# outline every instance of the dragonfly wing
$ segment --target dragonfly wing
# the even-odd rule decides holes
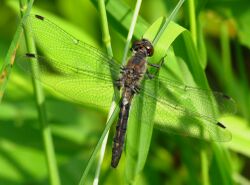
[[[107,108],[108,108],[110,103],[112,99],[112,95],[114,91],[113,86],[113,82],[110,75],[103,73],[99,72],[93,73],[92,71],[88,71],[76,68],[72,68],[72,66],[61,63],[55,60],[40,56],[37,56],[33,54],[29,54],[18,58],[17,62],[21,67],[25,71],[29,74],[53,89],[59,92],[73,100],[79,103]],[[34,73],[35,70],[38,73]]]
[[[158,97],[162,99],[168,99],[169,102],[174,101],[177,99],[182,102],[182,106],[189,107],[190,105],[190,101],[192,101],[192,104],[201,105],[203,106],[199,106],[200,112],[206,112],[206,110],[200,110],[203,108],[207,109],[206,108],[212,104],[213,108],[214,106],[220,114],[227,113],[232,114],[236,112],[236,104],[234,100],[230,97],[220,92],[212,91],[207,89],[203,89],[186,85],[181,82],[169,79],[164,76],[160,76],[162,77],[157,77],[155,80],[159,81],[159,86],[161,86],[158,93]]]
[[[98,49],[77,39],[44,17],[37,15],[29,15],[24,23],[27,29],[27,33],[34,39],[39,55],[29,53],[18,58],[19,65],[27,72],[47,85],[77,102],[98,106],[105,107],[111,102],[111,97],[113,93],[113,81],[118,78],[120,70],[120,64]],[[38,68],[39,74],[34,74],[31,69],[31,66]]]
[[[32,14],[27,17],[25,24],[27,26],[28,30],[27,29],[28,34],[34,38],[36,45],[42,53],[46,54],[46,57],[51,58],[74,68],[79,68],[87,71],[91,71],[95,72],[101,69],[103,73],[109,73],[109,71],[113,72],[117,74],[120,70],[120,64],[100,50],[92,46],[77,39],[44,17],[37,15],[32,15]]]
[[[177,106],[170,105],[163,101],[161,102],[157,102],[155,121],[158,128],[164,131],[175,133],[188,136],[205,139],[217,141],[230,141],[232,136],[230,132],[219,122],[215,119],[210,118],[182,108]]]
[[[158,128],[164,131],[177,134],[182,135],[205,139],[217,141],[227,141],[231,140],[231,133],[226,129],[224,125],[219,122],[215,119],[215,115],[208,113],[208,109],[204,106],[204,110],[201,110],[202,103],[198,106],[195,102],[191,102],[196,98],[201,98],[200,102],[206,96],[201,95],[198,97],[187,97],[181,93],[185,93],[184,89],[180,88],[170,89],[170,87],[163,82],[156,78],[152,80],[146,80],[146,86],[142,88],[139,96],[148,99],[152,99],[157,102],[155,114],[155,120],[154,118],[156,128]],[[150,101],[145,101],[143,108],[150,110],[152,106],[146,103]],[[152,89],[156,90],[156,92],[152,92]],[[210,100],[206,100],[207,102]]]

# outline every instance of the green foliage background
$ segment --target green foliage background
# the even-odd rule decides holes
[[[250,111],[249,81],[250,13],[250,5],[248,0],[223,0],[219,1],[213,0],[195,0],[196,26],[197,35],[195,46],[198,52],[201,65],[206,73],[211,88],[224,92],[234,98],[237,103],[237,115],[224,115],[221,119],[232,133],[233,137],[232,141],[225,143],[210,143],[191,138],[167,134],[155,129],[153,133],[150,148],[144,169],[135,179],[134,184],[250,184],[250,172],[249,166],[250,148],[250,131],[249,127]],[[40,184],[50,184],[41,132],[39,127],[36,107],[30,77],[18,68],[14,67],[7,85],[0,108],[0,184],[9,185]],[[107,113],[101,111],[91,107],[76,104],[55,93],[50,89],[46,89],[46,111],[52,131],[61,184],[78,184],[86,165],[97,142],[105,127]],[[103,48],[100,20],[96,1],[79,0],[69,1],[59,1],[35,1],[32,10],[54,22],[65,30],[81,40],[99,48]],[[127,8],[133,9],[135,5],[134,1],[129,0],[118,3],[114,0],[110,0],[107,6],[109,28],[111,32],[112,47],[115,58],[121,59],[131,16],[121,20],[123,11]],[[3,64],[19,20],[19,14],[18,1],[0,1],[0,64]],[[134,38],[140,38],[151,24],[161,16],[168,16],[178,1],[157,1],[144,0],[142,4],[137,26],[134,34]],[[112,143],[112,138],[114,131],[113,126],[101,170],[100,184],[123,184],[127,181],[124,176],[126,156],[123,156],[118,168],[114,170],[110,168],[110,163]],[[187,0],[175,20],[180,25],[190,30],[191,17],[189,0]],[[184,41],[176,39],[174,49],[175,54],[188,51],[194,44],[184,36],[186,45],[180,46]],[[86,184],[91,184],[95,173],[95,165],[91,169]],[[193,70],[192,75],[199,81],[200,76]]]

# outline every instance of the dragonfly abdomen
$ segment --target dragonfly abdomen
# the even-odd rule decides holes
[[[125,139],[126,132],[129,113],[131,102],[132,96],[133,98],[133,94],[130,90],[130,97],[123,96],[122,100],[120,104],[120,111],[118,120],[116,128],[116,134],[113,141],[112,156],[111,166],[115,168],[116,168],[119,162],[123,149],[123,147]],[[126,94],[125,92],[124,94]]]

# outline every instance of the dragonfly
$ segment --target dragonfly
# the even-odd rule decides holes
[[[155,67],[160,70],[159,66],[149,63],[146,59],[154,54],[154,48],[150,41],[144,38],[133,43],[131,48],[132,55],[125,66],[123,66],[113,58],[109,56],[100,50],[86,43],[81,41],[65,31],[44,17],[39,15],[29,15],[24,23],[29,29],[25,30],[34,38],[39,53],[25,53],[16,61],[25,72],[31,75],[56,91],[68,97],[77,102],[94,106],[108,108],[115,90],[121,91],[121,98],[119,102],[120,110],[113,142],[111,166],[116,168],[118,164],[123,151],[125,141],[127,125],[129,121],[129,114],[134,112],[130,108],[137,107],[132,99],[136,98],[155,102],[156,106],[154,123],[156,127],[164,131],[176,134],[217,141],[230,141],[232,136],[230,132],[223,123],[219,122],[212,113],[210,114],[206,107],[216,107],[217,112],[222,113],[233,113],[235,110],[235,103],[233,99],[222,93],[196,87],[190,86],[178,81],[170,79],[166,76],[162,75],[151,75],[147,66]],[[143,100],[143,109],[151,109],[150,104]],[[33,73],[32,69],[37,68],[39,72]]]

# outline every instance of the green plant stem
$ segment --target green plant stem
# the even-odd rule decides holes
[[[212,143],[212,146],[214,154],[214,158],[215,158],[218,169],[219,174],[217,175],[221,176],[222,182],[221,184],[231,185],[235,183],[233,183],[232,174],[232,166],[231,166],[229,154],[227,150],[219,144],[217,143]]]
[[[247,72],[245,68],[243,56],[241,47],[238,40],[235,43],[236,51],[236,55],[239,67],[239,73],[240,79],[242,82],[242,87],[243,89],[241,99],[242,99],[241,102],[244,102],[242,107],[242,111],[244,115],[247,119],[248,120],[250,120],[250,112],[249,108],[250,102],[249,93],[249,89],[250,89],[248,85],[249,83],[247,75]]]
[[[107,52],[110,57],[113,57],[113,54],[111,44],[111,38],[109,33],[108,22],[106,13],[105,4],[104,0],[98,0],[98,5],[100,13],[102,29],[102,35],[103,41],[105,45]],[[102,143],[99,159],[96,171],[93,185],[97,185],[99,182],[99,177],[100,173],[101,165],[103,161],[106,147],[109,133],[109,130],[106,134],[104,139]],[[111,106],[108,117],[107,121],[109,120],[113,113],[115,108],[116,103],[115,100],[115,95],[114,93]]]
[[[205,149],[202,148],[200,153],[201,161],[202,166],[201,164],[202,170],[201,169],[202,177],[202,181],[203,185],[207,185],[211,184],[209,182],[209,172],[208,165],[209,167],[207,154],[205,150]]]
[[[197,45],[197,25],[196,21],[195,8],[195,4],[194,0],[188,0],[189,15],[190,29],[191,34],[193,41],[195,44],[196,47]]]
[[[12,67],[14,63],[16,52],[17,49],[19,44],[22,33],[21,25],[19,25],[13,39],[10,47],[5,58],[4,63],[1,70],[0,75],[0,104],[2,101],[2,99],[4,95],[4,93],[8,83],[8,80],[10,76],[12,69]]]
[[[224,72],[223,70],[224,74],[222,74],[228,78],[224,79],[228,82],[225,83],[229,84],[234,82],[233,74],[232,69],[231,53],[230,50],[230,40],[229,36],[227,23],[226,22],[222,24],[221,29],[221,33],[220,37],[221,41],[222,59],[222,61]],[[234,85],[233,87],[235,87]]]
[[[98,0],[98,5],[100,13],[101,21],[102,31],[102,35],[103,41],[105,45],[107,52],[110,57],[113,57],[113,54],[111,44],[111,39],[108,26],[107,14],[106,13],[105,4],[104,0]]]
[[[126,62],[126,60],[129,49],[130,44],[133,34],[137,19],[141,5],[142,0],[137,0],[136,6],[135,9],[132,20],[130,26],[129,31],[126,42],[124,50],[124,53],[122,61],[122,65],[124,65]]]
[[[9,48],[3,64],[0,74],[0,103],[1,103],[4,93],[8,83],[8,80],[10,76],[12,69],[13,64],[14,66],[14,61],[16,56],[16,52],[18,48],[21,37],[23,33],[22,24],[24,22],[24,18],[22,18],[18,26],[13,39]],[[28,5],[27,10],[24,15],[28,15],[30,12],[33,4],[33,0],[31,0]]]
[[[161,37],[168,25],[169,25],[170,21],[172,21],[176,15],[182,5],[185,1],[186,0],[180,0],[172,12],[168,18],[167,17],[163,25],[160,30],[156,35],[152,43],[153,45],[157,45],[156,44]]]
[[[34,90],[37,108],[39,120],[40,127],[42,132],[43,141],[45,149],[46,155],[47,164],[49,173],[50,183],[52,185],[61,185],[60,180],[56,162],[56,159],[54,151],[54,147],[52,138],[51,131],[49,124],[47,122],[46,112],[45,105],[45,98],[44,96],[42,87],[39,81],[34,78],[32,78],[32,82]],[[36,53],[36,49],[35,44],[33,38],[28,34],[30,29],[25,23],[24,26],[24,34],[27,50],[30,53]],[[32,62],[32,73],[35,74],[39,74],[38,68],[35,66],[37,62],[33,61],[35,62]],[[21,15],[23,16],[22,10],[23,11],[25,11],[25,4],[24,0],[20,0]]]
[[[84,172],[80,180],[79,185],[84,185],[85,181],[86,183],[86,178],[88,174],[90,167],[91,167],[96,155],[105,137],[111,126],[115,120],[118,114],[120,109],[119,110],[119,106],[116,106],[110,118],[107,122],[106,126],[97,144],[91,156],[92,156],[89,160],[86,167]]]
[[[188,0],[189,16],[190,28],[191,36],[195,46],[197,49],[198,51],[197,44],[197,26],[195,10],[195,1],[193,0]],[[206,150],[203,148],[202,147],[200,153],[201,161],[201,165],[202,183],[206,185],[209,185],[209,166],[207,161],[208,161]]]
[[[111,127],[113,122],[112,122],[109,127],[107,132],[102,142],[100,154],[98,163],[96,171],[94,180],[93,185],[97,185],[99,184],[99,180],[101,165],[103,161],[106,148],[109,132],[110,127]],[[116,103],[113,98],[110,110],[108,116],[108,118],[106,124],[108,127],[108,122],[111,117],[114,113],[116,107]],[[98,148],[97,145],[96,147]]]

